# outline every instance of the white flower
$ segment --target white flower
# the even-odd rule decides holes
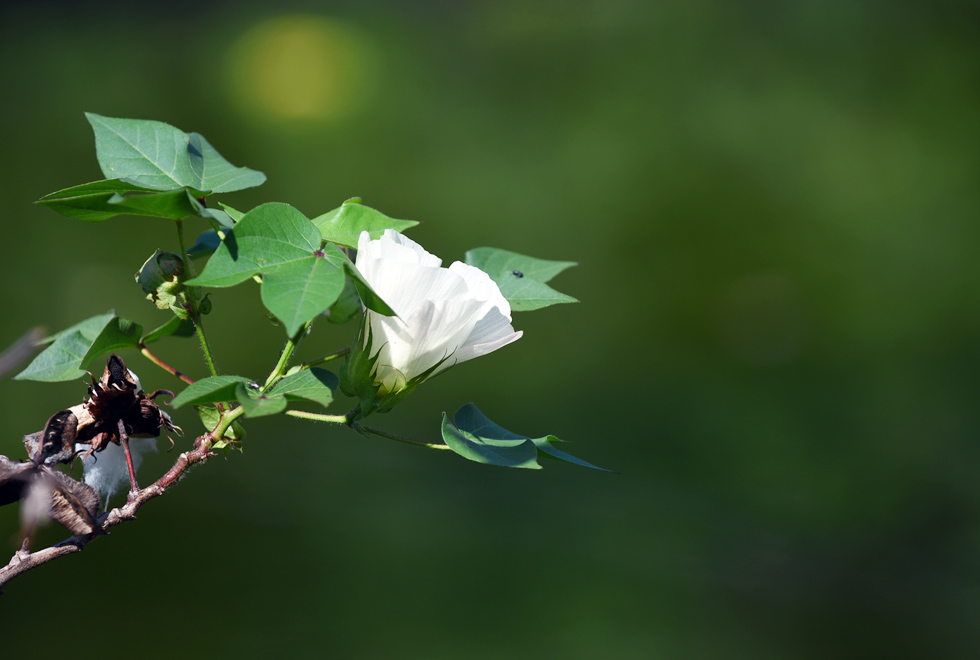
[[[430,377],[456,364],[491,352],[519,339],[523,333],[514,329],[511,323],[511,309],[496,283],[481,269],[456,261],[448,268],[441,268],[442,261],[405,236],[389,229],[377,240],[371,240],[368,232],[361,232],[355,266],[378,295],[396,312],[397,316],[387,317],[366,309],[365,329],[360,340],[367,342],[370,337],[376,369],[373,380],[380,396],[403,389],[414,379],[425,374]]]
[[[110,442],[103,451],[86,456],[83,460],[84,482],[99,492],[104,506],[108,510],[108,501],[119,489],[124,484],[129,485],[129,474],[124,450],[121,445]],[[129,442],[134,468],[137,472],[142,460],[142,454],[156,452],[156,438],[130,437]],[[87,451],[91,446],[86,444],[76,444],[76,451]]]

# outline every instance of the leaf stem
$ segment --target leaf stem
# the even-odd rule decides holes
[[[223,412],[219,421],[211,433],[211,437],[216,440],[222,439],[225,433],[234,421],[244,414],[244,409],[240,406],[224,412]]]
[[[193,380],[184,374],[163,361],[144,346],[146,345],[140,344],[140,348],[141,354],[153,363],[188,384],[194,384]]]
[[[288,364],[300,341],[308,329],[312,324],[312,320],[303,324],[294,336],[289,337],[283,349],[278,362],[268,377],[261,389],[260,392],[264,394],[277,382],[282,378],[288,366]]]
[[[345,425],[349,424],[349,420],[347,415],[329,415],[309,412],[298,410],[286,410],[284,414],[298,418]]]
[[[428,443],[414,440],[362,425],[356,423],[351,425],[355,430],[367,432],[382,437],[417,446],[420,446],[433,449],[446,450],[450,449],[449,445],[434,443]]]
[[[198,337],[206,363],[212,376],[217,376],[218,374],[204,329],[198,303],[198,287],[187,287],[188,300],[191,306],[190,315]],[[182,219],[175,219],[181,258],[185,265],[187,279],[192,279],[197,276],[193,261],[187,253],[184,236]]]
[[[302,363],[301,367],[305,369],[328,362],[348,354],[350,352],[350,348],[345,348],[308,362]]]

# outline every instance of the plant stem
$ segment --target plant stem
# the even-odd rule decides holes
[[[414,440],[358,424],[353,424],[353,429],[367,432],[376,435],[401,442],[433,449],[450,450],[449,446],[444,444],[428,443]]]
[[[340,357],[346,355],[350,352],[350,348],[344,348],[312,361],[306,362],[301,365],[302,369],[306,369],[319,364],[325,363]]]
[[[194,381],[179,371],[164,362],[145,347],[146,346],[141,344],[141,353],[149,360],[156,365],[188,384],[193,384]]]
[[[308,329],[312,325],[312,321],[303,324],[294,336],[290,337],[287,341],[280,356],[279,360],[275,367],[269,375],[260,391],[264,394],[279,380],[283,377],[289,362],[300,341]]]
[[[216,440],[223,438],[224,435],[227,430],[236,419],[244,414],[244,409],[240,406],[224,412],[223,412],[219,421],[215,428],[211,433],[211,437]]]
[[[286,410],[284,414],[295,417],[315,421],[320,421],[330,423],[342,424],[347,425],[349,420],[347,415],[329,415],[296,410]]]
[[[218,372],[215,366],[210,347],[205,334],[198,304],[198,287],[187,287],[187,297],[191,307],[190,316],[196,331],[206,363],[212,376],[217,376]],[[187,253],[184,236],[182,219],[175,219],[178,237],[179,248],[181,252],[181,258],[185,265],[187,279],[193,279],[196,275],[193,260]]]

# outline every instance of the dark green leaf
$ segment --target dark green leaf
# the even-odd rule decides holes
[[[368,231],[372,239],[378,239],[389,228],[401,232],[419,223],[415,221],[393,219],[372,208],[362,205],[359,199],[353,199],[345,202],[338,208],[323,214],[313,219],[313,223],[318,227],[324,240],[346,246],[356,248],[361,231]]]
[[[484,463],[508,467],[541,468],[536,459],[539,454],[585,467],[608,471],[572,456],[553,447],[551,443],[560,441],[555,436],[550,436],[534,439],[508,431],[490,420],[474,405],[470,403],[460,408],[454,416],[455,426],[450,424],[445,414],[443,415],[442,434],[445,442],[452,450],[468,459]]]
[[[465,262],[486,272],[500,287],[501,292],[510,304],[513,311],[529,311],[546,307],[554,304],[576,302],[577,300],[553,289],[544,283],[571,266],[578,265],[574,262],[543,260],[500,249],[484,247],[471,250],[466,253]]]
[[[195,242],[188,250],[188,254],[193,257],[205,256],[214,252],[221,243],[221,239],[217,232],[212,229],[201,233],[197,238]]]
[[[183,320],[177,317],[173,317],[166,323],[153,330],[143,337],[142,342],[144,344],[152,343],[167,336],[189,337],[195,335],[195,329],[193,323],[189,320]]]
[[[252,418],[277,414],[285,410],[287,403],[285,396],[272,394],[262,395],[248,387],[245,383],[238,383],[235,391],[236,399],[241,405],[247,417]]]
[[[81,370],[83,358],[108,324],[117,317],[111,311],[105,314],[89,318],[42,341],[42,343],[51,342],[50,346],[43,351],[21,372],[14,378],[18,380],[31,380],[47,382],[56,382],[76,379],[84,376],[85,372]]]
[[[329,322],[336,324],[342,324],[347,322],[356,316],[362,309],[362,304],[353,280],[345,276],[344,287],[339,297],[330,307],[325,314]]]
[[[208,213],[191,193],[184,189],[163,192],[117,179],[88,183],[52,193],[41,198],[38,202],[67,217],[85,221],[102,221],[118,215],[126,214],[175,219],[179,219]]]
[[[325,407],[330,405],[333,400],[333,392],[339,384],[337,376],[328,370],[317,368],[311,368],[293,374],[282,379],[270,390],[269,395],[281,395],[290,400],[295,399],[303,399],[313,401]]]
[[[347,258],[344,264],[345,271],[352,280],[363,303],[367,308],[385,316],[397,316],[394,310],[387,305],[357,270],[355,265]]]
[[[249,383],[249,379],[238,376],[214,376],[197,381],[183,390],[172,402],[172,408],[178,408],[189,403],[211,403],[235,400],[235,389],[239,383]]]
[[[472,461],[505,467],[541,469],[536,460],[537,450],[534,444],[526,438],[494,438],[484,437],[459,429],[451,423],[444,412],[442,426],[442,436],[447,445],[456,453]]]
[[[80,367],[84,368],[95,358],[104,354],[128,348],[138,347],[142,332],[142,326],[130,320],[120,317],[114,317],[106,325],[93,342],[91,346],[80,361]]]
[[[175,190],[186,186],[196,191],[229,192],[259,185],[265,181],[264,174],[245,168],[236,168],[222,157],[199,134],[188,134],[162,122],[104,117],[87,112],[87,117],[95,132],[97,157],[103,172],[107,178],[123,178],[132,183],[156,190]]]

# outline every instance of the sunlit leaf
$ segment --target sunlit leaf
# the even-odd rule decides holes
[[[188,134],[168,124],[156,121],[113,118],[85,113],[95,133],[97,157],[103,172],[107,178],[121,178],[137,185],[157,190],[175,190],[186,186],[198,192],[229,192],[259,185],[265,181],[265,175],[260,172],[231,165],[209,143],[196,133]]]
[[[318,227],[324,240],[350,247],[356,248],[361,231],[368,231],[372,239],[378,239],[386,229],[390,228],[400,232],[417,225],[417,221],[393,219],[370,207],[362,205],[356,198],[344,202],[341,207],[323,214],[313,219],[313,223]]]
[[[325,407],[330,405],[333,400],[333,391],[338,387],[339,381],[335,374],[327,370],[315,367],[303,370],[282,379],[269,391],[270,395],[282,395],[289,399],[303,399],[315,402]]]
[[[470,250],[466,253],[465,262],[486,272],[498,285],[502,294],[509,302],[513,311],[530,311],[556,304],[577,302],[576,299],[556,291],[545,283],[564,270],[577,264],[575,262],[543,260],[500,249],[483,247]]]
[[[105,314],[89,318],[48,338],[51,343],[45,350],[38,354],[30,364],[14,378],[18,380],[31,380],[49,382],[72,380],[84,376],[85,372],[81,370],[83,359],[103,330],[116,317],[112,311]]]

